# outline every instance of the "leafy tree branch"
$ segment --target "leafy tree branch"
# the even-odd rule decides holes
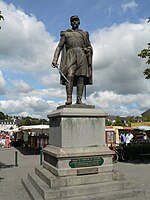
[[[140,56],[142,58],[147,58],[146,64],[150,64],[150,43],[146,44],[149,46],[145,49],[141,50],[141,52],[137,55]],[[146,68],[143,73],[145,75],[145,79],[150,79],[150,68]],[[148,19],[148,24],[150,21],[150,16]]]

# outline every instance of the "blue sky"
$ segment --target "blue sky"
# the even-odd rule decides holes
[[[87,98],[86,103],[95,105],[109,114],[124,116],[131,115],[139,115],[150,107],[150,81],[144,79],[143,71],[146,68],[145,61],[137,56],[141,49],[145,48],[150,39],[150,24],[146,23],[149,16],[150,0],[99,0],[41,0],[0,0],[0,9],[6,20],[0,22],[1,29],[0,34],[0,110],[6,114],[28,116],[43,118],[59,105],[64,104],[66,96],[64,87],[59,84],[59,76],[57,71],[50,67],[54,51],[59,40],[60,31],[70,28],[69,17],[75,14],[79,16],[81,21],[80,28],[89,32],[91,41],[94,51],[93,57],[94,79],[94,85],[87,87]],[[75,91],[74,89],[74,102],[75,100]]]
[[[63,0],[65,1],[59,0],[44,0],[44,2],[41,0],[10,0],[5,0],[5,2],[14,4],[17,7],[22,9],[26,14],[30,15],[32,14],[36,16],[38,20],[42,21],[46,27],[47,31],[51,34],[55,35],[57,37],[59,36],[58,32],[62,29],[67,29],[69,24],[69,17],[75,14],[79,15],[81,19],[82,23],[82,27],[90,32],[92,32],[100,28],[108,27],[115,23],[118,24],[128,21],[134,23],[139,23],[140,18],[147,18],[149,15],[149,9],[150,4],[149,0],[144,0],[144,2],[141,0],[101,0]]]

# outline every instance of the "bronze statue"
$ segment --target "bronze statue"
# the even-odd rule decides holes
[[[91,44],[89,39],[89,35],[88,32],[83,31],[79,29],[80,21],[79,17],[75,15],[75,16],[70,17],[70,23],[73,29],[69,29],[60,33],[61,38],[57,47],[55,51],[54,56],[52,63],[52,67],[58,67],[58,66],[57,62],[61,51],[61,60],[60,67],[59,71],[61,71],[60,75],[61,77],[60,78],[61,84],[66,85],[66,89],[67,97],[66,105],[68,105],[72,104],[72,98],[73,86],[77,86],[77,99],[76,103],[78,104],[82,104],[82,97],[85,84],[86,85],[91,85],[92,83],[92,56],[93,52]],[[63,77],[65,76],[66,78]]]

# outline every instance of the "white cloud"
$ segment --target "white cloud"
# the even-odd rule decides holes
[[[54,38],[46,31],[43,23],[37,20],[35,16],[29,16],[25,14],[22,10],[20,10],[13,6],[13,4],[8,5],[2,1],[0,3],[1,11],[2,9],[5,16],[5,23],[3,23],[0,40],[0,45],[1,43],[0,50],[1,58],[0,63],[2,67],[9,68],[10,64],[15,70],[22,70],[34,73],[40,71],[44,71],[48,69],[50,64],[50,54],[54,51],[55,43],[53,42]]]
[[[112,91],[101,91],[99,92],[95,92],[88,97],[87,99],[87,103],[95,105],[97,108],[101,108],[102,109],[109,114],[126,116],[135,115],[133,116],[138,116],[144,111],[149,108],[150,102],[150,95],[148,94],[135,94],[137,95],[131,94],[125,95],[117,94]]]
[[[136,0],[133,0],[127,3],[121,5],[123,6],[121,6],[124,12],[125,12],[129,9],[133,9],[139,6],[138,5],[135,1]]]
[[[8,114],[12,114],[16,113],[16,114],[24,111],[24,103],[22,101],[18,100],[2,100],[4,101],[0,101],[0,110],[5,113]]]
[[[94,52],[94,82],[96,91],[103,90],[108,90],[113,91],[116,93],[127,94],[131,93],[132,94],[149,92],[150,88],[149,81],[145,81],[144,77],[143,72],[145,68],[145,61],[139,57],[138,58],[138,53],[144,48],[149,40],[149,27],[146,23],[140,24],[135,24],[126,23],[119,25],[115,25],[109,28],[102,29],[97,31],[93,33],[92,37]]]
[[[6,92],[6,82],[1,71],[0,72],[0,95],[4,95]]]
[[[33,117],[46,118],[49,113],[54,109],[56,109],[56,103],[52,101],[50,103],[49,101],[47,102],[40,98],[34,97],[30,97],[26,96],[26,97],[18,99],[19,100],[6,100],[0,101],[0,110],[5,113],[10,115],[21,116],[29,116]]]
[[[32,90],[32,86],[31,86],[22,80],[13,80],[13,84],[15,88],[14,88],[18,94],[18,92],[21,93],[19,92],[23,93],[22,92],[26,93]]]
[[[43,23],[37,20],[35,16],[28,16],[23,11],[15,8],[12,4],[8,5],[1,0],[0,5],[1,9],[5,17],[2,28],[0,40],[0,65],[1,69],[0,76],[0,94],[7,94],[7,100],[0,100],[0,110],[6,114],[35,116],[46,118],[47,114],[48,114],[59,105],[64,104],[66,96],[65,87],[60,85],[58,72],[49,65],[56,46],[54,39],[46,30]],[[123,115],[138,115],[150,107],[150,87],[149,80],[145,80],[144,77],[143,72],[146,67],[144,60],[137,56],[141,49],[145,48],[149,40],[149,24],[143,21],[139,24],[125,23],[102,29],[96,31],[90,35],[94,51],[93,67],[94,77],[94,84],[87,87],[87,103],[96,105],[97,108],[101,108],[110,114]],[[126,9],[134,7],[135,1],[132,1],[132,5],[128,4],[122,8]],[[75,101],[75,95],[72,100]],[[74,89],[74,94],[77,92]],[[34,83],[31,85],[27,83]]]

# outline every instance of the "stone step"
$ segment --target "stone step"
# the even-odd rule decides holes
[[[68,186],[81,185],[86,184],[97,183],[109,181],[116,180],[123,180],[124,178],[125,177],[121,174],[117,172],[113,172],[103,173],[95,174],[80,176],[74,176],[62,177],[58,177],[52,174],[52,173],[41,166],[37,166],[36,168],[35,166],[35,173],[48,185],[52,188],[55,187],[63,187]]]
[[[50,199],[48,198],[51,197],[51,199],[56,199],[60,197],[60,192],[58,190],[52,189],[38,176],[34,173],[30,174],[28,174],[28,178],[31,183],[34,187],[44,200]]]
[[[26,191],[29,196],[31,200],[44,200],[34,187],[28,179],[22,179],[21,182]]]
[[[93,195],[97,194],[106,193],[108,191],[120,191],[125,189],[125,190],[129,188],[134,188],[135,185],[131,183],[127,182],[109,181],[111,182],[98,183],[83,185],[76,186],[72,186],[65,188],[61,188],[61,196],[62,198],[71,197],[84,196],[89,195]]]
[[[145,199],[143,200],[148,200],[150,199],[139,198],[140,195],[142,191],[140,190],[135,190],[129,189],[129,190],[113,191],[108,191],[104,193],[105,192],[98,194],[93,194],[84,196],[72,197],[57,199],[58,200],[124,200],[124,198],[127,199],[132,199],[141,200]],[[51,200],[50,198],[49,200]]]
[[[141,200],[146,199],[144,200],[149,200],[149,198],[144,198],[145,193],[143,191],[137,190],[133,190],[129,189],[131,190],[112,191],[114,192],[107,191],[105,194],[104,192],[99,194],[95,194],[83,196],[63,198],[61,197],[56,197],[56,198],[49,196],[50,197],[46,199],[48,200],[117,200],[115,199],[121,200],[125,198],[126,199],[136,199]],[[37,191],[28,179],[22,179],[22,183],[29,196],[31,200],[44,200],[39,194]],[[144,194],[143,195],[139,195],[142,194]]]
[[[29,174],[28,177],[31,182],[35,188],[36,188],[39,193],[45,200],[49,200],[63,198],[68,198],[81,196],[92,195],[98,194],[105,193],[108,191],[120,191],[130,189],[135,187],[135,185],[133,182],[121,181],[110,181],[98,183],[87,184],[83,185],[79,185],[64,187],[60,187],[50,188],[38,175],[34,173],[35,174]]]

